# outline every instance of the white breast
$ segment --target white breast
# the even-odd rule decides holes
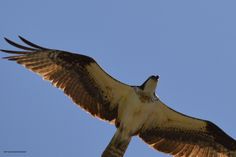
[[[136,133],[142,127],[149,117],[151,115],[153,115],[153,110],[156,109],[157,109],[157,103],[149,102],[151,101],[143,102],[141,101],[134,89],[133,91],[129,93],[126,97],[124,97],[119,106],[118,115],[118,119],[120,123],[120,127],[121,126],[127,131],[131,134]]]

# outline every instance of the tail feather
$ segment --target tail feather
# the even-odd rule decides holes
[[[123,136],[125,135],[118,131],[115,134],[110,142],[104,151],[102,155],[102,157],[123,157],[126,150],[131,139],[131,136]]]

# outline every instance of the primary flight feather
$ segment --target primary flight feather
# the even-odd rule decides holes
[[[173,110],[164,104],[155,94],[155,90],[158,82],[159,76],[151,76],[140,86],[130,86],[119,81],[113,78],[100,67],[93,58],[84,55],[72,53],[64,51],[46,48],[35,44],[19,36],[19,38],[27,45],[24,46],[5,38],[8,43],[22,50],[21,51],[1,50],[3,52],[16,55],[4,57],[4,59],[15,61],[20,64],[43,77],[46,80],[51,81],[53,85],[60,89],[73,100],[73,102],[92,115],[101,119],[108,121],[116,126],[117,130],[110,142],[102,154],[102,157],[123,157],[125,152],[132,137],[137,135],[153,148],[159,151],[170,154],[177,157],[236,157],[236,141],[213,123],[208,121],[190,117]]]

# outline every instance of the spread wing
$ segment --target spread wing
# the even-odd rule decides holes
[[[146,122],[140,132],[139,136],[148,144],[155,149],[165,153],[167,153],[177,157],[236,157],[236,141],[228,135],[222,130],[214,124],[210,122],[190,117],[177,112],[171,109],[164,104],[159,100],[156,105],[156,109]]]
[[[13,56],[9,56],[4,58],[13,61],[15,61],[20,64],[43,77],[46,81],[47,80],[51,81],[53,85],[60,89],[74,101],[78,105],[87,111],[94,116],[98,117],[104,120],[113,121],[117,116],[118,101],[131,89],[131,87],[118,81],[114,79],[102,70],[95,60],[90,57],[84,55],[71,53],[63,51],[45,48],[32,43],[23,38],[19,36],[19,37],[27,46],[20,45],[6,38],[5,39],[8,43],[18,48],[22,49],[22,51],[0,50],[4,52],[17,55]]]

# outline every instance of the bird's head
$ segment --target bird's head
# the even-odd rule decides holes
[[[157,75],[155,76],[153,75],[149,77],[140,87],[140,89],[141,89],[145,92],[153,94],[154,92],[155,94],[155,89],[156,89],[159,78],[159,76]]]

